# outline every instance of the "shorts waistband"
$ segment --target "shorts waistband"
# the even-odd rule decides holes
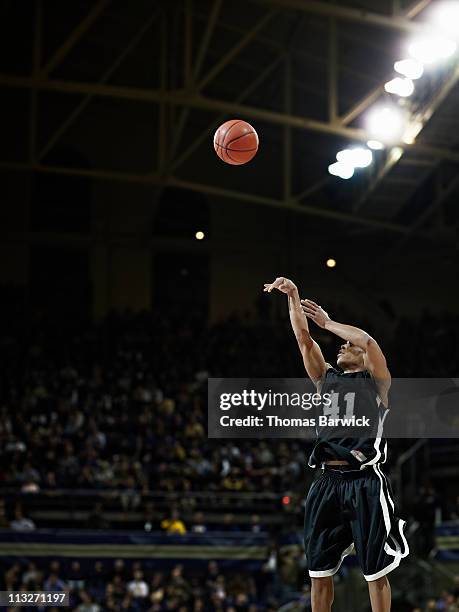
[[[365,476],[369,471],[365,468],[359,469],[354,466],[350,465],[330,465],[322,464],[322,472],[324,476],[331,477],[339,479],[350,479]]]

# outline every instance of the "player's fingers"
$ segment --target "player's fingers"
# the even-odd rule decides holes
[[[320,308],[319,307],[314,301],[308,299],[304,300],[310,305],[316,308]]]

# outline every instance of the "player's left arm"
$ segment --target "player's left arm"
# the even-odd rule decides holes
[[[359,328],[350,325],[339,323],[331,319],[328,314],[321,307],[311,300],[306,299],[301,301],[303,310],[308,318],[312,320],[321,327],[333,333],[341,338],[362,349],[365,354],[364,356],[365,366],[386,395],[390,386],[391,376],[387,366],[385,355],[376,340],[365,331]]]

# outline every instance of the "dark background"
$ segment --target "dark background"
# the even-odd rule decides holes
[[[294,602],[297,610],[309,610],[301,544],[302,502],[313,473],[305,470],[308,448],[298,441],[223,441],[206,439],[206,377],[301,377],[304,371],[288,320],[285,296],[262,294],[262,286],[281,274],[295,280],[302,296],[316,300],[337,320],[363,327],[381,343],[394,377],[457,377],[459,357],[457,268],[458,260],[459,74],[456,57],[426,74],[406,105],[426,123],[413,145],[406,145],[399,160],[391,148],[375,154],[374,163],[347,182],[327,174],[339,149],[365,141],[365,112],[377,102],[391,101],[382,88],[410,38],[420,29],[438,0],[348,0],[339,3],[302,0],[78,0],[1,0],[0,5],[0,484],[0,542],[4,588],[70,586],[79,611],[118,610],[256,612]],[[401,514],[410,519],[412,555],[394,579],[394,610],[425,610],[444,588],[457,600],[458,447],[455,441],[394,441],[389,463]],[[247,166],[226,166],[213,152],[213,134],[222,121],[245,118],[258,132],[261,148]],[[368,597],[351,564],[337,578],[337,610],[365,609]],[[129,596],[128,585],[139,570],[160,603]],[[333,361],[340,340],[311,327],[328,361]],[[79,558],[75,546],[112,545],[106,557]],[[166,523],[176,517],[188,533],[171,535]],[[235,563],[219,558],[228,543],[237,549]],[[172,544],[184,547],[173,558],[160,555]],[[151,547],[144,557],[130,550],[140,542]],[[31,541],[44,547],[31,559],[27,547]],[[198,558],[189,558],[188,544],[196,545]],[[264,558],[248,558],[259,545]],[[324,264],[330,256],[338,262],[333,270]],[[56,543],[55,557],[45,548]]]

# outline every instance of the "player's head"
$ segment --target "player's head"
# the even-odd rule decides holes
[[[342,344],[338,353],[337,358],[337,365],[344,370],[362,368],[360,369],[364,369],[364,351],[360,348],[347,341],[346,343]]]

